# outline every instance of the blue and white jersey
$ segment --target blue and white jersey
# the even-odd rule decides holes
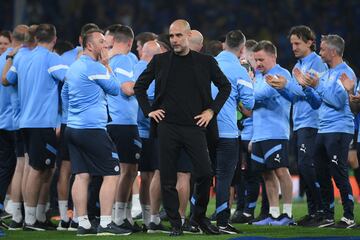
[[[0,129],[4,130],[11,131],[16,129],[13,123],[13,110],[11,102],[11,98],[12,92],[13,90],[11,86],[7,87],[0,84]],[[5,67],[6,61],[6,57],[12,50],[12,48],[8,48],[0,57],[0,73],[2,76],[4,65]]]
[[[11,91],[11,103],[13,111],[13,123],[15,129],[19,129],[20,115],[20,98],[19,94],[18,85],[17,86],[18,81],[27,81],[28,73],[29,62],[29,58],[32,52],[29,48],[25,47],[21,47],[18,51],[13,60],[13,63],[6,76],[7,80],[11,83],[16,85],[7,86]]]
[[[336,133],[336,132],[354,134],[354,128],[353,115],[350,109],[349,101],[349,97],[347,92],[342,84],[340,80],[340,76],[344,73],[351,79],[356,82],[356,77],[352,69],[344,62],[342,62],[336,66],[326,71],[320,79],[318,85],[315,89],[319,94],[322,99],[322,103],[319,110],[319,133]]]
[[[109,112],[111,119],[110,125],[116,124],[123,125],[137,125],[138,103],[135,96],[127,96],[121,91],[119,95],[115,96],[109,95],[107,98],[108,102]],[[118,54],[111,58],[109,64],[111,67],[118,83],[120,85],[127,82],[135,82],[133,76],[133,67],[132,63],[130,59],[127,55]]]
[[[20,103],[20,119],[19,128],[54,128],[57,126],[58,106],[58,82],[63,80],[68,67],[62,63],[60,56],[50,51],[46,48],[38,45],[28,56],[26,66],[27,70],[25,78],[18,78],[18,87]],[[16,82],[8,81],[12,84],[16,84]]]
[[[80,46],[78,46],[68,51],[64,52],[61,56],[61,57],[63,60],[63,64],[70,66],[71,64],[77,60],[79,53],[79,52],[83,50],[84,49]]]
[[[237,106],[240,100],[245,108],[250,110],[254,107],[254,102],[253,87],[252,82],[245,68],[241,66],[239,60],[236,55],[230,52],[225,50],[218,54],[216,58],[220,68],[231,84],[232,87],[230,95],[218,114],[217,119],[219,131],[219,138],[238,138],[239,134],[237,124]],[[218,90],[213,83],[211,86],[212,93],[212,97],[215,98],[218,92]]]
[[[70,65],[76,61],[78,57],[80,51],[81,51],[84,49],[80,46],[75,47],[75,48],[63,53],[61,56],[62,59],[64,64],[70,67]],[[61,113],[61,124],[67,124],[68,110],[68,99],[66,98],[61,97],[61,103],[62,101],[61,108],[62,106]],[[64,86],[63,85],[61,91],[63,91]],[[64,95],[67,96],[67,94]]]
[[[135,66],[139,61],[138,57],[133,53],[131,52],[130,51],[127,55],[129,58],[131,62],[132,66]]]
[[[141,108],[138,108],[138,114],[137,119],[139,135],[142,138],[149,138],[150,134],[150,118],[144,116],[143,112],[142,112]],[[146,61],[140,60],[134,67],[134,78],[132,78],[136,81],[141,74],[146,68],[148,63]],[[150,85],[147,91],[148,98],[150,102],[154,100],[155,92],[155,81],[153,81]]]
[[[293,101],[293,117],[294,131],[295,131],[301,128],[309,127],[314,128],[318,128],[319,125],[318,110],[321,104],[321,99],[319,95],[313,88],[309,87],[305,87],[303,90],[305,96],[295,95]],[[328,68],[326,64],[322,61],[321,57],[314,52],[312,52],[307,56],[301,59],[299,59],[294,68],[298,68],[304,75],[308,73],[321,77],[325,72]]]
[[[279,75],[285,77],[289,83],[291,80],[291,76],[288,71],[277,64],[265,74],[256,71],[255,77],[254,90],[255,104],[252,117],[253,119],[253,132],[252,141],[255,142],[273,139],[289,139],[290,127],[289,122],[291,103],[288,99],[283,96],[282,91],[284,90],[277,90],[272,87],[266,82],[265,77],[267,75]]]
[[[78,129],[105,129],[108,120],[107,109],[106,94],[110,94],[115,96],[119,94],[120,90],[120,86],[114,75],[109,73],[105,66],[86,55],[83,55],[72,64],[66,74],[66,79],[62,93],[62,98],[68,98],[69,100],[68,119],[67,126]]]
[[[242,125],[243,125],[243,129],[240,132],[242,142],[243,141],[251,141],[253,134],[253,121],[252,116],[249,117],[243,120]]]

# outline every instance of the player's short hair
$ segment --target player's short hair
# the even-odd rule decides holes
[[[345,40],[341,37],[338,35],[333,34],[335,35],[328,34],[330,35],[322,35],[321,40],[321,41],[326,43],[328,46],[329,47],[335,50],[338,55],[342,57],[344,52],[345,46]]]
[[[288,37],[290,38],[293,35],[297,36],[297,37],[305,42],[305,43],[309,41],[313,41],[313,43],[310,47],[311,51],[315,51],[316,49],[316,35],[312,29],[310,29],[310,27],[303,25],[298,25],[300,26],[295,26],[290,29]]]
[[[263,40],[259,42],[258,43],[254,48],[253,51],[256,52],[258,52],[262,50],[266,52],[267,53],[273,54],[273,55],[277,56],[277,49],[275,45],[270,41],[266,40]]]

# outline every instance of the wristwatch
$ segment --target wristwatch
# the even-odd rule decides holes
[[[14,55],[6,55],[6,60],[11,59],[15,58],[14,57]]]

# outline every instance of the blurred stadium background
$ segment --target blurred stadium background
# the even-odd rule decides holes
[[[84,23],[93,22],[102,27],[115,23],[119,23],[131,26],[136,34],[143,31],[151,31],[157,33],[165,33],[170,22],[178,18],[184,18],[188,20],[193,28],[201,31],[207,40],[212,39],[218,39],[228,31],[234,29],[240,29],[244,32],[248,39],[252,38],[256,40],[268,39],[274,42],[279,49],[279,63],[290,70],[295,62],[287,36],[290,26],[304,24],[313,28],[319,37],[323,34],[335,33],[341,35],[346,41],[345,57],[348,62],[355,70],[358,76],[360,68],[360,59],[359,55],[360,49],[360,1],[356,0],[224,0],[220,1],[214,0],[185,0],[179,1],[171,0],[84,0],[8,0],[0,2],[0,30],[12,29],[16,24],[23,23],[27,24],[47,22],[52,23],[57,27],[59,39],[68,40],[75,44],[81,27]]]

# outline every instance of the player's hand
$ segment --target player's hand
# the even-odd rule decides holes
[[[309,86],[314,88],[315,87],[317,86],[319,82],[319,78],[317,74],[314,74],[306,73],[304,80],[305,80],[305,86]]]
[[[205,109],[201,114],[194,117],[197,121],[196,124],[200,127],[207,127],[212,118],[213,118],[214,114],[213,110],[209,109]]]
[[[153,119],[158,123],[165,117],[165,111],[161,109],[160,109],[153,111],[148,114],[148,118],[149,117]]]
[[[110,65],[109,64],[109,52],[106,48],[102,48],[101,52],[100,53],[100,57],[99,59],[100,63],[101,63],[106,66]]]
[[[342,84],[348,93],[353,93],[354,91],[355,82],[348,77],[345,73],[342,73],[340,77],[340,80]]]
[[[283,89],[287,83],[287,80],[283,76],[277,75],[276,76],[272,75],[266,75],[265,78],[267,83],[274,88],[279,89]]]
[[[305,75],[299,70],[301,69],[295,68],[293,71],[293,75],[297,81],[301,86],[306,86],[306,84]]]
[[[360,92],[358,92],[358,95],[349,94],[351,95],[349,95],[350,99],[350,102],[358,104],[360,103]]]

